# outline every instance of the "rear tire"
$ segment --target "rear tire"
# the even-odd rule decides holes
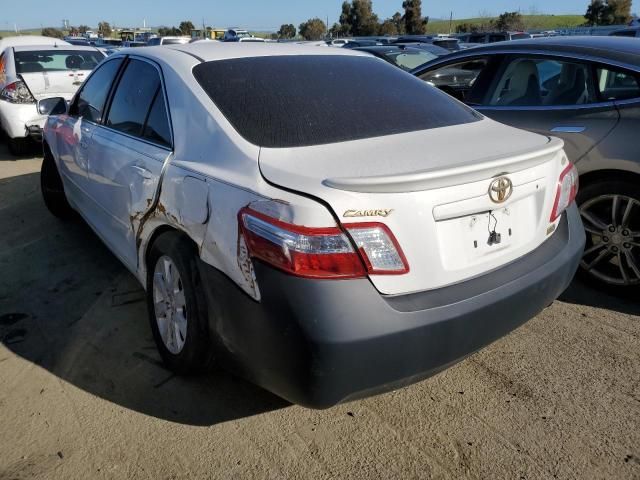
[[[48,210],[55,216],[61,219],[69,219],[75,214],[67,200],[63,184],[53,157],[46,147],[40,175],[41,190],[44,202]]]
[[[154,242],[148,255],[147,286],[147,300],[151,329],[159,352],[166,366],[175,373],[183,375],[199,372],[210,366],[212,353],[208,321],[207,303],[203,292],[197,265],[197,252],[192,242],[182,234],[175,232],[161,234]]]
[[[611,178],[605,180],[587,184],[579,190],[577,201],[585,228],[587,239],[584,254],[578,274],[582,279],[596,287],[619,293],[635,290],[640,286],[640,186],[633,182],[616,178]]]
[[[15,156],[24,156],[30,153],[32,145],[29,138],[8,138],[8,147],[11,154]]]

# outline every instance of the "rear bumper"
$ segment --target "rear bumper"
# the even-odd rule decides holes
[[[40,115],[36,108],[36,104],[14,104],[0,99],[0,123],[3,129],[10,138],[24,138],[30,136],[36,140],[41,140],[42,136],[42,129],[46,120],[45,116]]]
[[[368,280],[323,281],[294,278],[261,264],[256,264],[256,274],[262,297],[260,304],[253,301],[217,270],[201,262],[200,267],[210,309],[211,329],[219,347],[220,356],[242,375],[291,402],[315,408],[329,407],[340,402],[389,390],[409,384],[432,375],[501,337],[533,317],[557,298],[569,284],[579,264],[585,241],[583,229],[576,207],[572,206],[564,215],[557,232],[537,249],[526,256],[485,276],[446,288],[409,295],[386,297],[379,294]]]

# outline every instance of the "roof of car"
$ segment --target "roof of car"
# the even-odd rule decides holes
[[[244,43],[236,42],[196,42],[191,44],[181,45],[171,45],[163,47],[150,47],[143,49],[159,57],[163,56],[162,50],[176,50],[186,53],[203,61],[212,61],[236,58],[241,58],[271,56],[302,55],[339,55],[368,56],[362,52],[355,52],[351,49],[331,48],[333,49],[317,48],[312,46],[286,43],[278,43],[248,42]],[[135,52],[138,54],[143,52]]]
[[[476,55],[485,52],[512,51],[535,51],[564,53],[568,56],[584,56],[595,57],[635,66],[640,67],[640,42],[634,38],[603,36],[560,36],[529,39],[524,39],[505,42],[499,42],[483,45],[455,54],[451,57],[459,55],[464,56],[470,54]]]
[[[12,47],[30,45],[62,45],[66,46],[71,45],[67,42],[60,39],[50,37],[26,35],[24,36],[13,36],[0,39],[0,52],[7,48]]]
[[[70,44],[58,45],[45,44],[43,45],[34,45],[18,46],[14,47],[14,51],[18,52],[35,51],[54,51],[59,49],[66,51],[94,51],[99,50],[95,47],[90,45],[68,45]]]

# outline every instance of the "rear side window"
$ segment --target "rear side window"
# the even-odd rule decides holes
[[[159,74],[155,67],[145,61],[131,60],[123,74],[113,97],[106,124],[109,127],[134,136],[141,136],[147,115],[161,85]]]
[[[639,76],[623,71],[606,68],[598,68],[597,73],[598,89],[603,100],[623,100],[636,98],[640,98],[640,89]]]
[[[101,65],[97,69],[82,87],[75,101],[70,110],[70,115],[78,116],[95,123],[99,123],[101,121],[106,99],[114,79],[119,69],[122,62],[121,57],[108,61]]]
[[[412,76],[378,59],[366,57],[327,55],[304,56],[278,56],[245,58],[208,62],[197,65],[193,71],[198,82],[240,135],[253,144],[271,148],[297,147],[341,142],[429,129],[473,122],[482,117],[469,108],[453,100],[443,93]]]

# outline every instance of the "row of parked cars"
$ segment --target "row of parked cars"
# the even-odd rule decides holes
[[[215,360],[292,402],[317,408],[401,386],[427,377],[512,330],[547,306],[567,287],[579,265],[584,275],[604,287],[637,288],[640,283],[640,154],[634,137],[640,117],[640,46],[634,39],[572,37],[505,42],[432,57],[425,64],[397,58],[414,54],[411,46],[391,45],[393,53],[344,48],[204,42],[114,52],[86,76],[73,98],[42,93],[23,98],[34,114],[46,116],[43,135],[42,193],[50,212],[64,219],[78,212],[146,289],[151,328],[163,361],[177,373],[191,372]],[[46,78],[54,53],[28,59],[43,66],[38,78]],[[11,81],[25,84],[21,59]],[[52,45],[51,52],[67,50],[68,46]]]

